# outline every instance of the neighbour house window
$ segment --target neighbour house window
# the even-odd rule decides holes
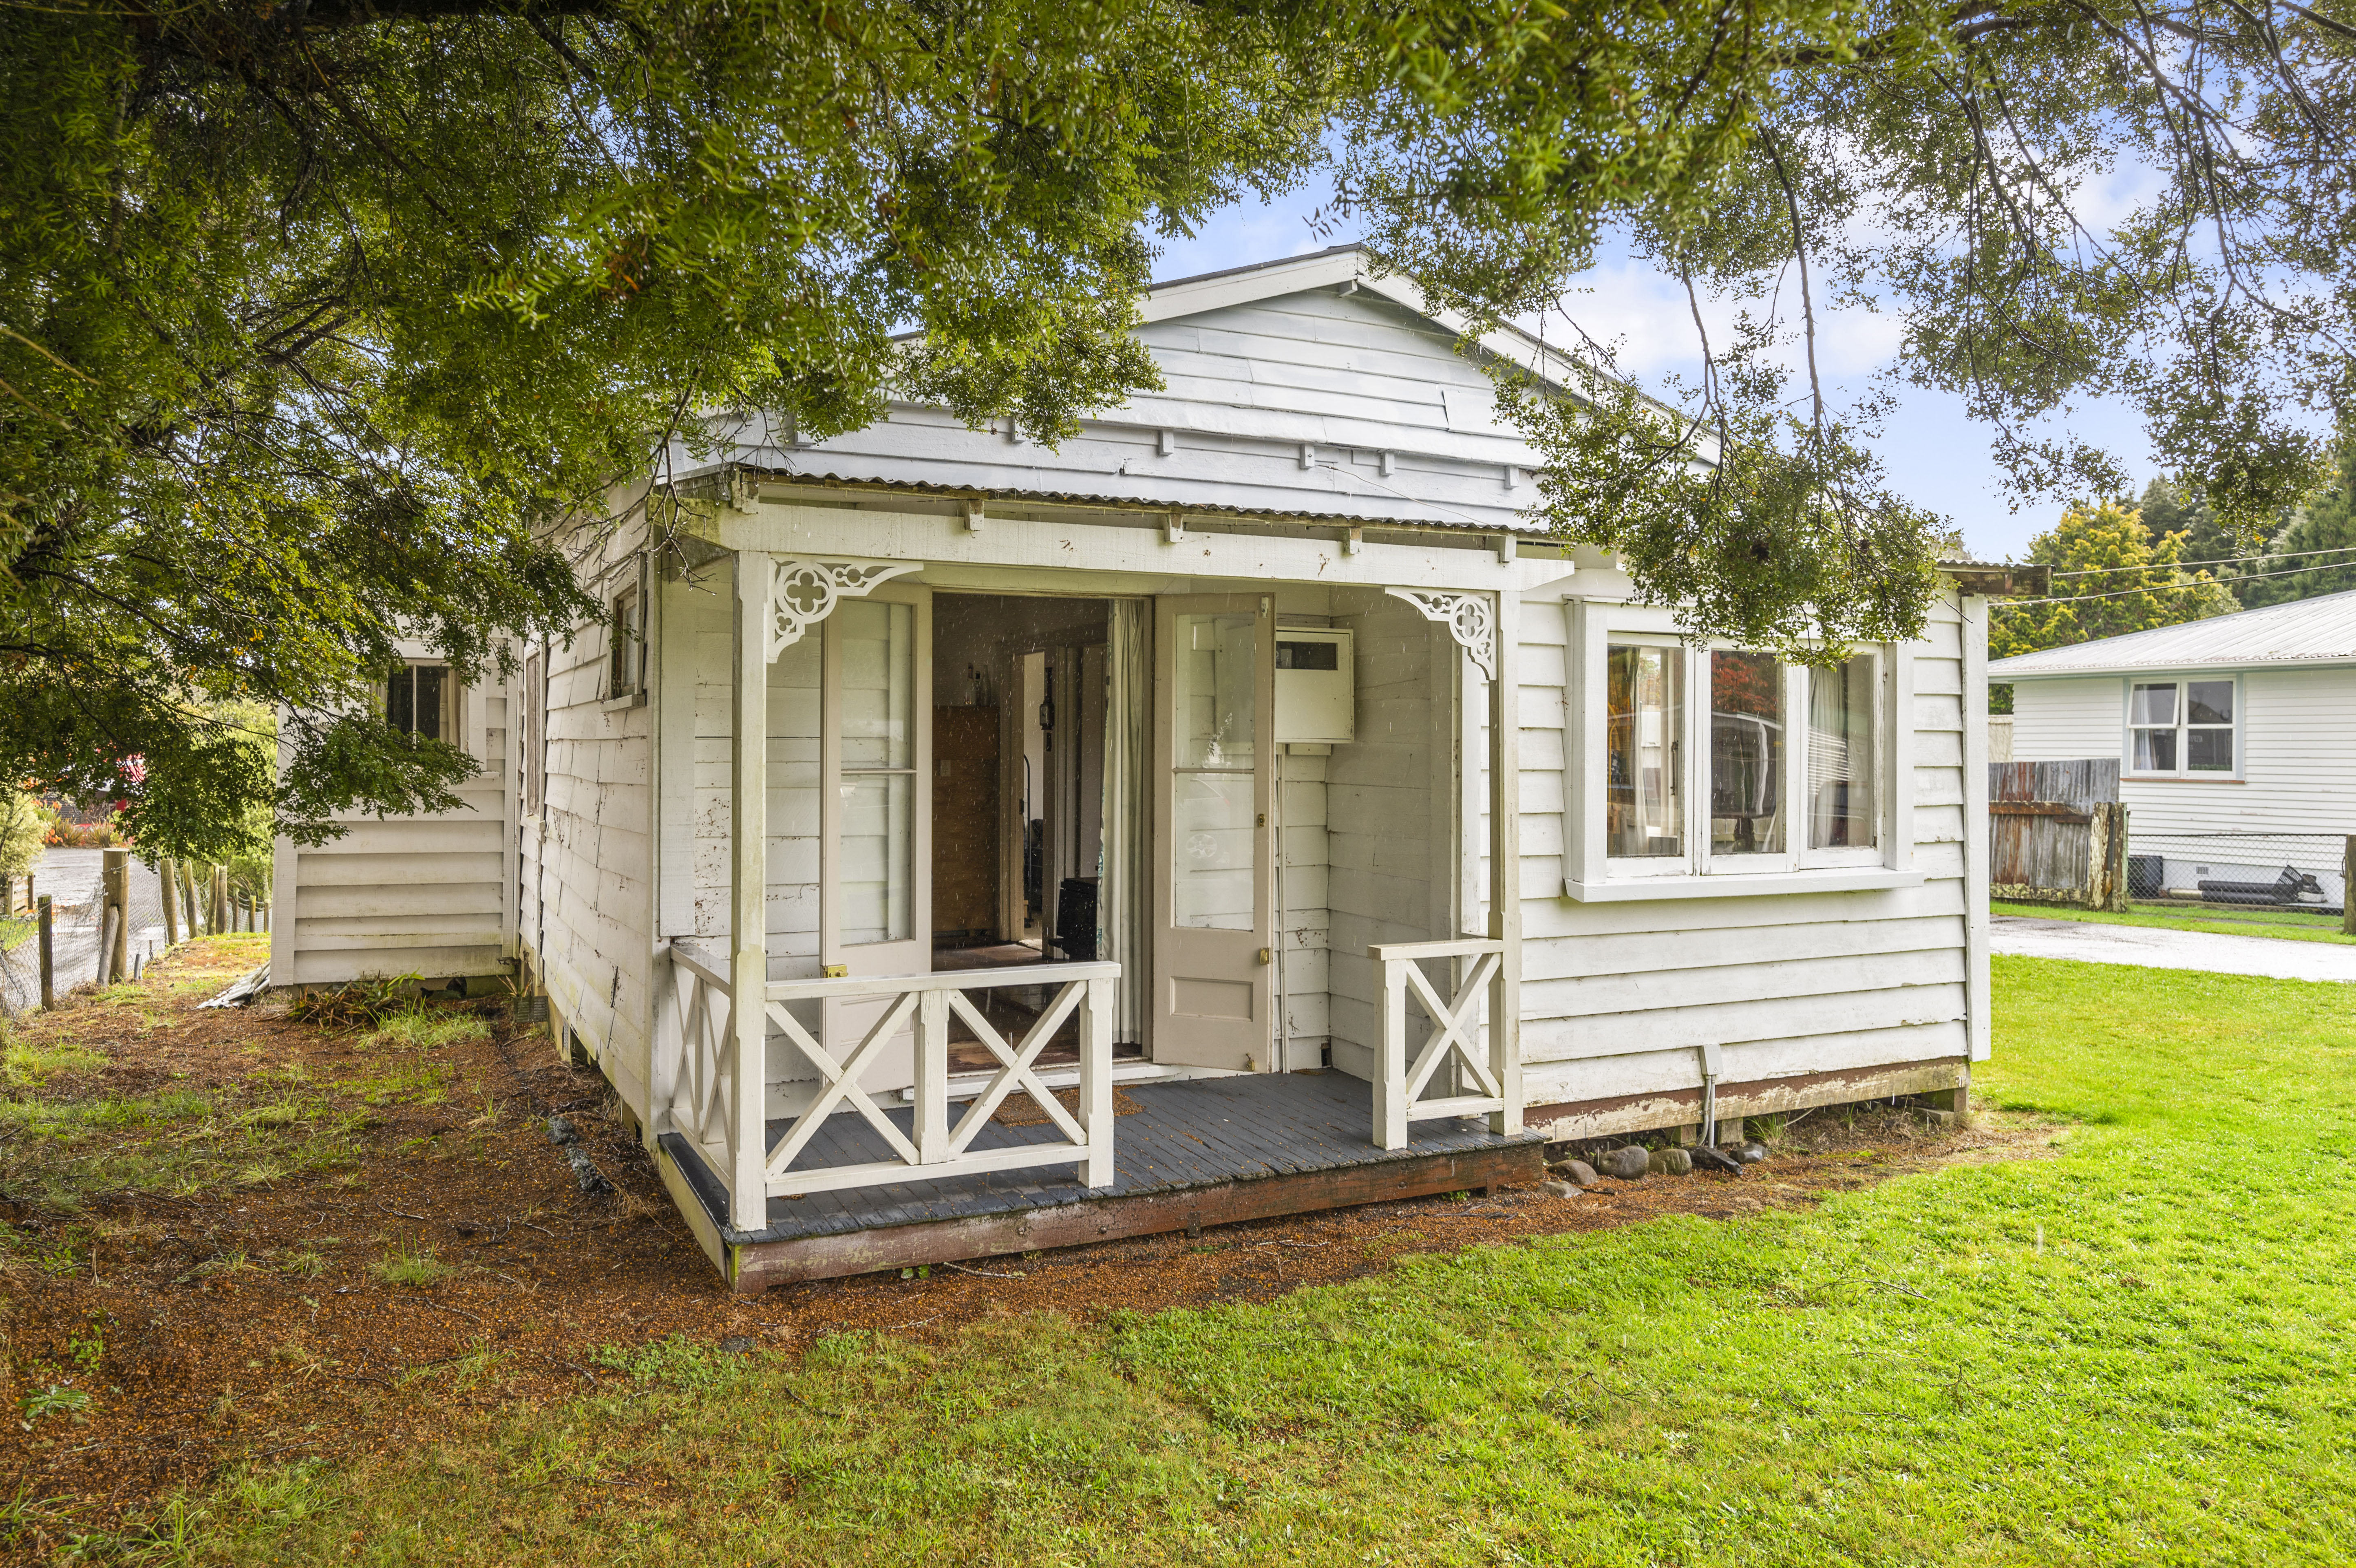
[[[444,739],[450,727],[447,719],[451,684],[447,667],[441,664],[403,664],[391,671],[386,681],[385,717],[390,726],[400,733],[430,739]]]
[[[636,584],[615,594],[610,602],[607,696],[611,699],[635,695],[643,689],[645,667],[645,628],[642,595]]]
[[[1683,855],[1683,724],[1682,681],[1685,652],[1679,648],[1614,644],[1608,648],[1606,746],[1606,852],[1612,856],[1659,858]]]
[[[2236,682],[2229,679],[2136,682],[2131,686],[2128,716],[2131,742],[2130,772],[2143,774],[2231,774],[2235,765]]]
[[[1837,667],[1811,669],[1808,673],[1809,711],[1806,741],[1808,843],[1810,849],[1871,848],[1878,843],[1876,803],[1878,657],[1870,653],[1858,653]]]

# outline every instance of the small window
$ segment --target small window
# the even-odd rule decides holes
[[[608,680],[608,698],[632,696],[642,689],[645,665],[643,601],[637,586],[632,585],[615,595],[611,602]]]
[[[1710,709],[1710,852],[1714,856],[1781,854],[1784,848],[1783,771],[1784,747],[1783,666],[1771,654],[1718,650],[1709,656]]]
[[[1810,669],[1808,680],[1809,707],[1806,747],[1808,843],[1810,849],[1868,848],[1877,845],[1876,735],[1878,659],[1863,652],[1835,667]]]
[[[520,745],[522,756],[522,815],[534,818],[541,813],[544,792],[544,770],[545,684],[543,654],[536,650],[528,656],[522,669]]]
[[[1676,648],[1615,644],[1608,648],[1606,763],[1606,854],[1624,857],[1675,857],[1686,854],[1683,823],[1682,679],[1684,653]]]
[[[449,682],[447,667],[440,664],[402,664],[391,672],[386,682],[385,717],[390,726],[402,734],[435,740],[446,738]]]
[[[2129,699],[2130,772],[2144,774],[2231,774],[2234,769],[2236,706],[2235,682],[2221,680],[2135,683]]]

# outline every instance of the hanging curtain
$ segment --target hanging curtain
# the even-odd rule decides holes
[[[1151,736],[1151,663],[1149,643],[1150,607],[1145,601],[1124,599],[1112,601],[1107,649],[1107,700],[1099,876],[1098,953],[1122,965],[1116,991],[1115,1041],[1138,1044],[1144,1040],[1145,955],[1148,934],[1145,887],[1145,853],[1149,835],[1146,784]]]

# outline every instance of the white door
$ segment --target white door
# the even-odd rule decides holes
[[[929,973],[931,947],[931,597],[929,589],[887,584],[864,597],[842,601],[824,624],[821,738],[820,959],[828,972],[854,976]],[[839,1059],[855,1047],[889,1004],[887,1000],[827,1004],[821,1041]],[[904,1031],[860,1081],[873,1091],[913,1083],[913,1030]]]
[[[1270,779],[1273,746],[1274,617],[1272,597],[1258,596],[1165,597],[1157,601],[1154,849],[1155,929],[1151,1047],[1157,1062],[1234,1069],[1269,1070],[1272,1058],[1273,885]]]

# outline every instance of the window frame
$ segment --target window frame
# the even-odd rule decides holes
[[[2241,671],[2189,671],[2130,674],[2122,679],[2121,778],[2126,780],[2211,782],[2243,780],[2245,760],[2246,687]],[[2191,720],[2190,685],[2222,683],[2232,686],[2233,720],[2226,725],[2194,725]],[[2134,764],[2136,732],[2169,728],[2177,739],[2178,767],[2168,770],[2138,768]],[[2190,765],[2190,736],[2194,729],[2214,731],[2222,727],[2231,734],[2232,765],[2227,768],[2194,768]],[[2135,722],[2135,695],[2138,687],[2173,687],[2176,693],[2176,722],[2170,726],[2138,725]]]
[[[648,669],[647,595],[643,574],[636,573],[607,596],[605,701],[640,700],[646,695]]]
[[[1606,601],[1569,600],[1571,666],[1565,693],[1567,762],[1564,891],[1574,901],[1594,901],[1912,886],[1927,879],[1912,863],[1912,730],[1906,721],[1912,695],[1912,648],[1905,644],[1858,645],[1855,651],[1874,656],[1873,845],[1811,848],[1803,780],[1806,778],[1809,666],[1781,663],[1786,739],[1780,770],[1785,838],[1781,851],[1732,855],[1714,851],[1709,822],[1708,685],[1711,655],[1733,645],[1688,643],[1680,636],[1669,608]],[[1609,650],[1629,643],[1679,647],[1684,656],[1683,722],[1686,853],[1678,856],[1627,857],[1607,853]]]
[[[1607,790],[1603,771],[1608,765],[1608,650],[1614,646],[1653,647],[1672,650],[1678,660],[1680,725],[1677,773],[1683,851],[1676,855],[1632,856],[1610,854],[1608,830],[1599,831],[1598,841],[1608,880],[1627,881],[1687,876],[1697,874],[1696,767],[1692,720],[1697,667],[1694,650],[1673,634],[1611,628],[1598,644],[1596,678],[1603,697],[1598,702],[1591,752],[1594,764],[1595,812],[1600,829],[1608,817]]]
[[[460,729],[461,708],[459,695],[460,684],[447,660],[429,656],[403,656],[400,660],[402,675],[412,682],[412,723],[405,734],[413,738],[420,733],[415,726],[414,694],[414,672],[422,669],[438,669],[443,672],[439,700],[439,735],[426,737],[466,749]],[[378,713],[390,726],[392,678],[391,673],[376,683]]]
[[[1894,650],[1888,645],[1852,645],[1852,657],[1861,654],[1873,658],[1872,752],[1870,773],[1873,786],[1872,845],[1812,846],[1812,807],[1798,781],[1805,779],[1805,752],[1801,766],[1792,770],[1800,797],[1791,817],[1803,868],[1879,865],[1890,864],[1893,815],[1891,796],[1895,784],[1888,760],[1896,703]],[[1797,667],[1796,697],[1804,714],[1812,709],[1812,667]],[[1798,727],[1806,735],[1814,734],[1804,721]]]

